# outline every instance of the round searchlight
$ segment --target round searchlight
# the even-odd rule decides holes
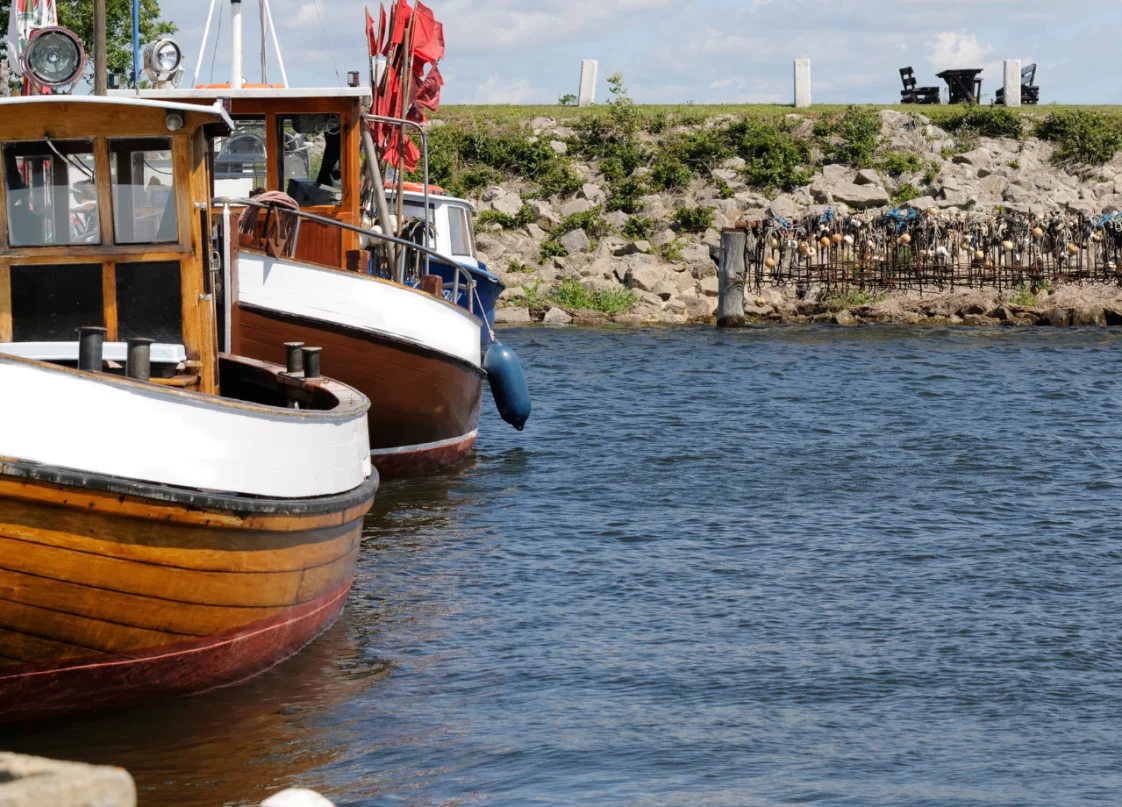
[[[35,83],[46,87],[55,88],[72,85],[79,79],[85,66],[85,54],[81,42],[75,34],[65,28],[57,27],[41,28],[35,33],[25,49],[23,60],[24,72],[31,77]]]
[[[143,54],[143,60],[145,71],[151,80],[155,82],[167,81],[173,77],[179,69],[182,62],[182,51],[175,40],[168,38],[162,38],[147,45]]]

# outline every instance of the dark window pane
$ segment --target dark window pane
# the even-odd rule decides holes
[[[166,243],[178,240],[173,163],[170,138],[149,138],[145,139],[113,140],[109,142],[116,244],[145,243]]]
[[[11,246],[35,246],[77,244],[100,244],[100,238],[93,150],[92,142],[52,141],[51,144],[35,142],[3,145],[3,172],[7,195],[7,209],[9,224],[9,239]]]
[[[11,282],[13,342],[41,341],[77,341],[76,328],[84,326],[103,326],[102,267],[98,265],[41,265],[37,266],[12,266],[10,275]]]
[[[116,291],[119,341],[125,341],[134,337],[148,337],[160,343],[182,344],[182,303],[180,281],[180,264],[176,262],[146,262],[142,263],[117,263],[116,268]]]

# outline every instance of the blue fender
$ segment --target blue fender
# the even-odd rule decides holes
[[[498,412],[504,420],[518,430],[522,430],[531,413],[531,403],[527,384],[519,361],[514,351],[508,347],[496,342],[487,351],[483,364]]]

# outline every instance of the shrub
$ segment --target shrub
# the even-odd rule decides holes
[[[529,205],[523,204],[518,213],[514,216],[492,210],[483,211],[476,217],[476,228],[478,229],[490,223],[497,223],[504,229],[515,229],[529,224],[533,219],[533,213]]]
[[[678,207],[671,218],[684,231],[694,233],[702,233],[712,225],[713,208],[700,206],[696,207]]]
[[[582,182],[569,163],[563,160],[556,160],[545,172],[538,181],[538,192],[540,196],[563,196],[572,194],[580,189]]]
[[[879,113],[873,109],[850,106],[833,127],[833,133],[842,139],[842,143],[829,147],[833,160],[859,168],[873,167],[880,139],[881,119]]]
[[[563,94],[558,97],[558,104],[562,106],[576,106],[578,101],[577,96],[572,94]]]
[[[774,125],[743,121],[731,125],[727,134],[737,155],[744,159],[746,164],[742,171],[747,184],[757,188],[790,190],[810,183],[813,178],[813,163],[807,142]]]
[[[652,248],[651,252],[671,262],[678,261],[681,257],[681,250],[690,243],[689,239],[682,237],[677,237],[674,241],[660,247]]]
[[[652,186],[658,189],[671,189],[687,185],[692,177],[692,173],[689,168],[672,156],[662,155],[651,168],[650,179]]]
[[[1021,138],[1024,133],[1023,117],[1012,109],[1004,106],[969,106],[961,116],[947,121],[947,126],[954,131],[969,130],[980,136],[991,137]]]
[[[870,305],[880,302],[886,298],[886,293],[871,293],[856,289],[850,289],[845,294],[832,296],[825,299],[824,303],[827,308],[836,311]]]
[[[632,215],[624,225],[620,234],[632,240],[641,240],[649,238],[654,232],[657,226],[657,222],[651,218],[646,218]]]
[[[643,207],[640,197],[647,193],[648,189],[643,179],[639,177],[629,177],[611,186],[611,194],[607,202],[606,206],[609,211],[620,211],[630,214],[635,214],[641,211]]]
[[[540,260],[545,261],[552,257],[564,257],[568,255],[567,250],[556,241],[552,239],[548,239],[542,243],[540,250]]]
[[[736,194],[728,182],[721,178],[716,178],[715,183],[719,198],[724,199],[731,199]]]
[[[488,167],[478,167],[457,173],[450,181],[445,181],[444,187],[450,194],[466,198],[477,194],[485,188],[499,183],[502,179],[502,173]]]
[[[1007,162],[1007,167],[1013,170],[1019,170],[1021,167],[1019,160],[1014,159]]]
[[[941,171],[941,166],[935,162],[930,162],[926,167],[923,178],[924,183],[929,186],[934,184]]]
[[[1058,145],[1053,158],[1057,163],[1096,166],[1109,162],[1122,147],[1122,130],[1117,123],[1098,113],[1085,110],[1065,110],[1051,113],[1036,129],[1036,136]]]
[[[526,283],[522,285],[526,295],[511,299],[508,303],[509,306],[523,308],[545,308],[549,303],[549,297],[541,291],[543,282],[539,279],[532,284]]]
[[[509,263],[506,271],[509,273],[533,273],[535,269],[517,260],[511,260]]]
[[[584,212],[572,214],[566,217],[557,225],[553,228],[550,238],[554,240],[571,231],[582,228],[591,241],[603,237],[611,232],[611,227],[603,216],[603,210],[599,205]]]
[[[611,183],[618,182],[624,179],[626,174],[622,161],[617,157],[607,157],[600,162],[600,173]]]
[[[920,191],[910,184],[900,184],[893,195],[893,201],[897,206],[902,205],[909,201],[919,198],[923,195]]]
[[[573,310],[592,310],[601,311],[612,315],[629,312],[638,296],[631,289],[615,289],[591,290],[575,280],[568,279],[563,281],[550,295],[550,301]]]
[[[729,128],[707,129],[682,135],[674,139],[667,147],[677,160],[695,172],[708,171],[733,154],[729,136]]]
[[[923,169],[923,160],[917,153],[889,152],[878,162],[878,168],[892,177],[897,177],[905,173],[914,173]]]

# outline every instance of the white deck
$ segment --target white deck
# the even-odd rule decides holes
[[[0,456],[74,470],[172,486],[291,499],[344,493],[361,485],[371,472],[366,414],[363,409],[346,418],[305,417],[299,410],[240,405],[224,399],[95,376],[0,355],[0,386],[7,391],[0,399]]]
[[[463,309],[423,292],[359,274],[320,268],[243,252],[238,256],[237,295],[238,302],[281,313],[287,313],[361,329],[393,339],[412,343],[479,367],[481,321]]]

